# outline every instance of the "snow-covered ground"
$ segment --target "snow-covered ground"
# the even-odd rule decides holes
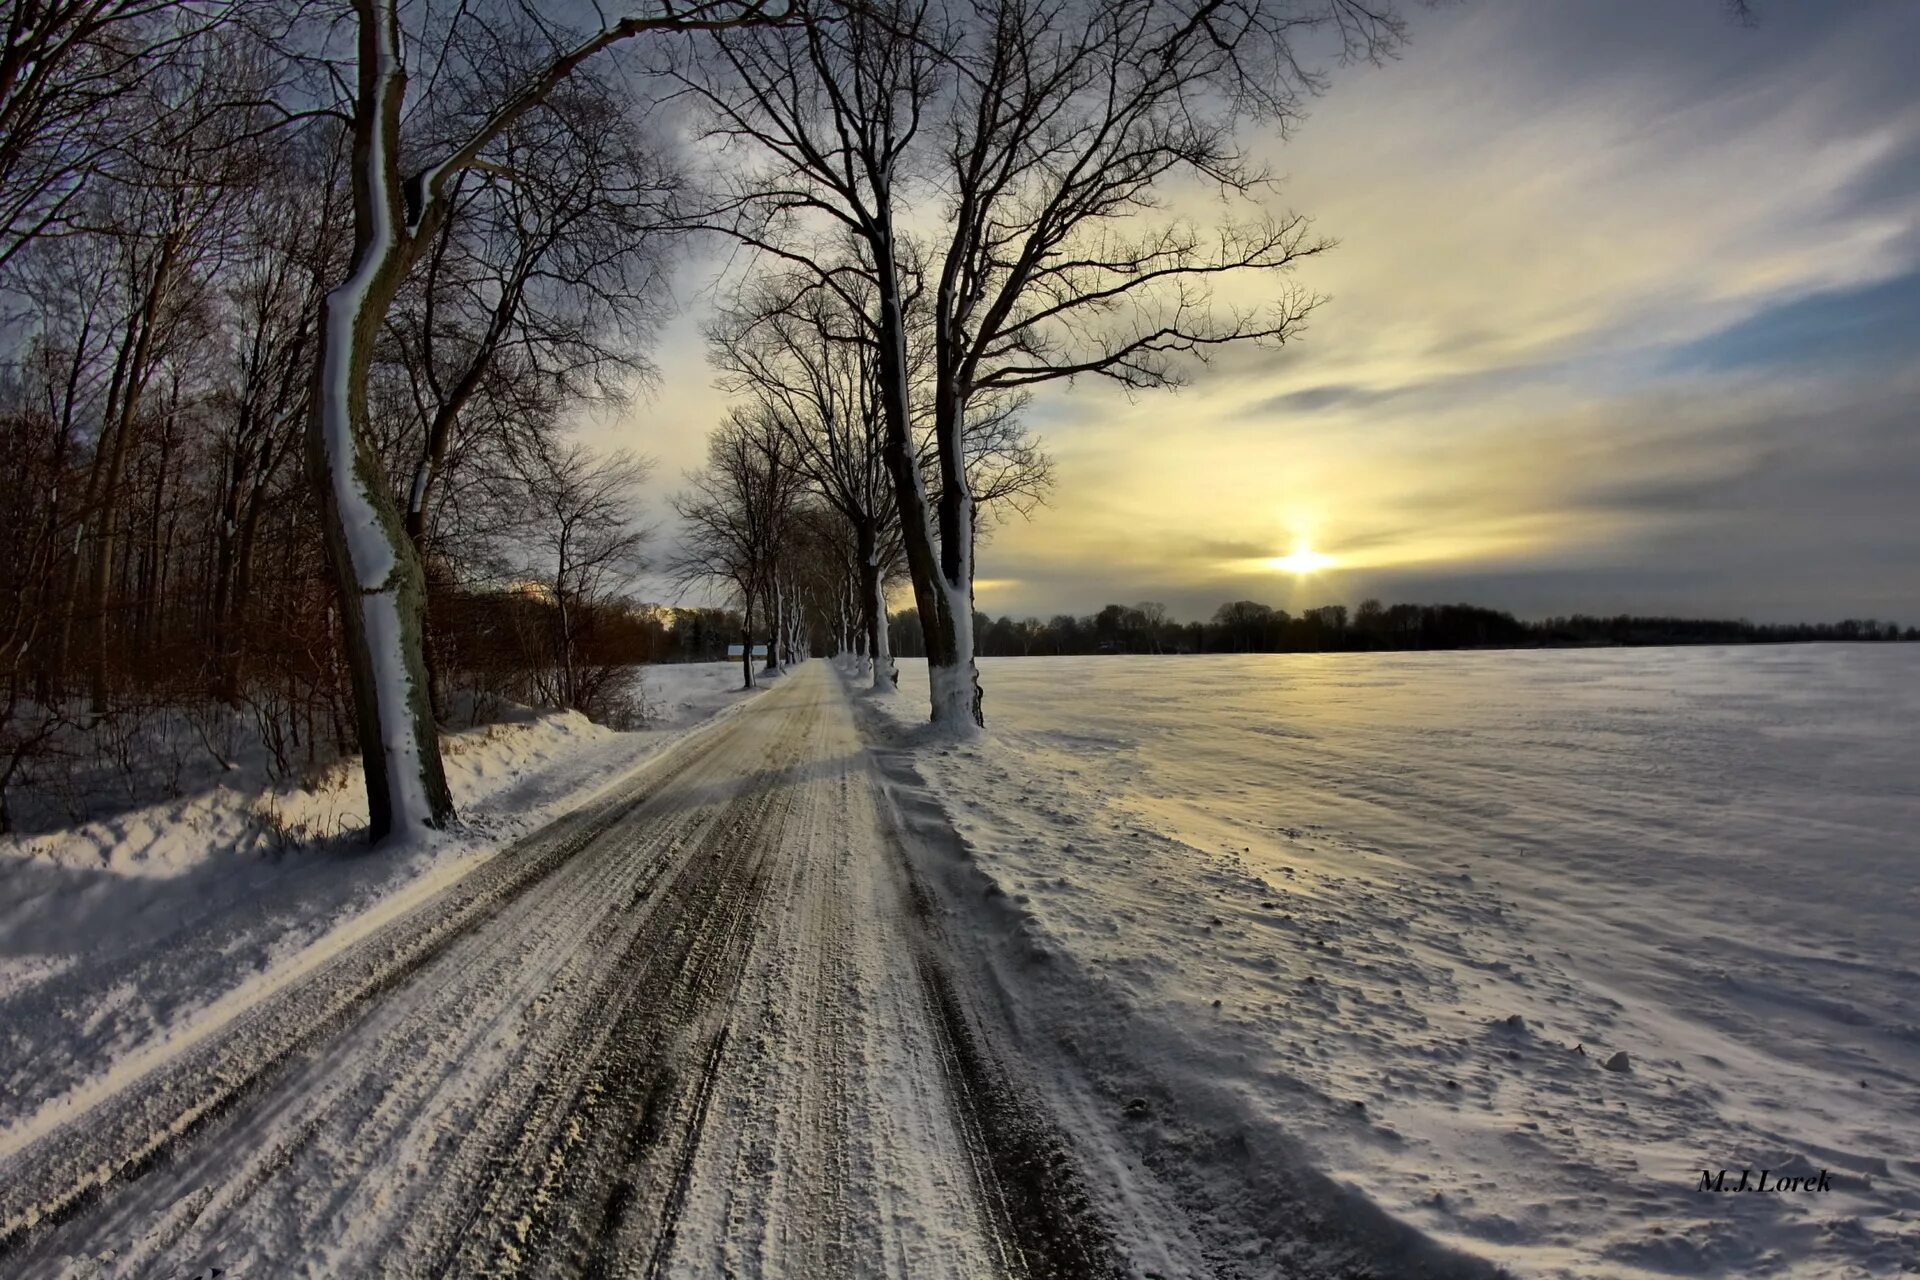
[[[583,809],[388,927],[342,947],[303,981],[256,1001],[221,1034],[181,1048],[32,1149],[0,1152],[0,1275],[94,1277],[654,1276],[685,1280],[976,1280],[1017,1275],[1122,1280],[1102,1226],[1044,1115],[1006,1092],[911,904],[849,707],[824,663],[794,669],[763,697],[659,755]],[[1197,1275],[1157,1251],[1159,1275]]]
[[[1002,660],[983,663],[989,736],[956,746],[913,731],[925,708],[925,666],[904,662],[901,697],[878,700],[964,841],[963,855],[989,879],[981,911],[1014,912],[1031,963],[1007,987],[1093,1077],[1144,1081],[1161,1143],[1244,1150],[1256,1132],[1289,1134],[1307,1161],[1411,1225],[1530,1276],[1886,1276],[1920,1269],[1920,646]],[[1831,1192],[1703,1192],[1702,1171],[1720,1171],[1828,1176]]]
[[[454,831],[368,853],[354,834],[366,821],[358,763],[339,763],[306,787],[272,787],[250,769],[229,773],[224,784],[64,830],[0,841],[0,1141],[32,1120],[43,1125],[85,1096],[86,1082],[115,1062],[184,1036],[246,999],[454,881],[517,837],[578,803],[742,697],[737,663],[650,666],[643,680],[656,718],[645,730],[619,734],[573,713],[551,713],[448,735],[443,748],[460,819]]]

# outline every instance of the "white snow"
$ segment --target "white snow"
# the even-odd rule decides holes
[[[977,736],[978,727],[974,719],[974,697],[978,682],[977,660],[973,657],[974,645],[971,576],[960,585],[940,579],[935,588],[946,596],[948,611],[952,619],[957,654],[963,655],[951,668],[923,667],[932,683],[931,701],[936,717],[948,737],[964,741]],[[963,572],[970,574],[970,568],[963,566]]]
[[[356,834],[367,820],[358,762],[340,762],[304,787],[269,787],[253,769],[228,773],[224,784],[62,830],[0,841],[0,1155],[147,1063],[217,1028],[224,1010],[245,1007],[494,854],[513,839],[577,805],[698,725],[746,696],[733,663],[649,666],[644,679],[654,727],[625,734],[593,724],[577,713],[548,713],[444,736],[446,771],[461,817],[453,830],[369,853]]]
[[[406,670],[405,650],[396,589],[361,594],[361,617],[379,698],[387,789],[393,807],[395,834],[405,837],[416,835],[432,811],[425,787],[414,722],[407,706],[414,686]]]
[[[11,1258],[27,1273],[140,1276],[220,1269],[232,1276],[361,1276],[581,1269],[580,1240],[611,1268],[688,1278],[964,1280],[1013,1270],[1030,1239],[1003,1206],[1022,1189],[987,1144],[1032,1141],[1026,1117],[972,1037],[959,984],[929,996],[942,962],[913,902],[849,705],[825,663],[801,663],[749,708],[667,754],[613,806],[621,815],[539,877],[458,927],[426,910],[329,957],[345,974],[282,993],[246,992],[252,1016],[194,1056],[140,1077],[127,1059],[83,1120],[4,1168],[0,1231],[61,1212],[91,1175],[108,1193],[64,1224],[38,1229]],[[1150,1245],[1134,1255],[1136,1273],[1186,1277],[1211,1270],[1156,1225],[1151,1202],[1131,1202]],[[130,1178],[121,1171],[218,1106],[213,1122]],[[413,936],[445,942],[391,971]],[[478,873],[499,891],[511,866],[499,860]],[[324,1026],[335,1003],[352,1004],[352,1017]]]
[[[1016,911],[1036,965],[1006,967],[1023,1017],[1053,1027],[1091,1074],[1145,1071],[1195,1129],[1288,1134],[1312,1164],[1424,1232],[1530,1276],[1894,1275],[1920,1254],[1920,734],[1920,647],[1801,646],[1776,648],[986,660],[987,738],[962,745],[919,730],[926,665],[904,662],[898,703],[869,705],[891,720],[1003,908]],[[1701,1192],[1703,1170],[1799,1175],[1829,1170],[1832,1192],[1795,1195]]]

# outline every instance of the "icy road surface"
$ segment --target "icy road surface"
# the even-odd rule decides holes
[[[142,1077],[108,1080],[91,1112],[44,1133],[13,1129],[0,1155],[0,1274],[185,1275],[216,1266],[235,1279],[297,1275],[1094,1276],[1126,1273],[1057,1131],[1013,1096],[1004,1071],[982,1045],[919,917],[838,679],[818,662],[637,770],[629,781],[521,847],[493,859],[414,912],[342,949],[309,976],[196,1041],[168,1047]]]

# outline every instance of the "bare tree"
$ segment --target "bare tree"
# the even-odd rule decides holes
[[[741,605],[743,687],[754,688],[753,654],[755,609],[759,607],[767,624],[769,661],[773,659],[776,628],[769,602],[776,587],[776,563],[793,516],[800,474],[782,450],[783,432],[747,411],[737,410],[711,435],[706,468],[688,478],[688,487],[673,502],[682,527],[677,551],[668,569],[683,588],[718,587]]]
[[[994,398],[1045,381],[1095,373],[1134,388],[1174,385],[1185,359],[1232,342],[1280,342],[1296,330],[1311,300],[1287,290],[1270,307],[1215,307],[1214,282],[1273,275],[1318,247],[1299,218],[1262,216],[1206,234],[1158,208],[1167,183],[1190,178],[1250,198],[1267,180],[1234,149],[1238,126],[1255,116],[1289,121],[1319,81],[1295,52],[1310,31],[1332,29],[1348,56],[1375,57],[1401,35],[1394,19],[1358,0],[1097,0],[943,6],[920,0],[840,8],[803,28],[731,33],[721,40],[726,74],[685,77],[712,112],[716,133],[757,142],[768,164],[743,180],[738,207],[759,213],[731,228],[742,240],[811,272],[854,305],[859,276],[871,280],[888,461],[928,654],[933,719],[959,728],[982,721],[971,628],[978,497],[971,484],[970,417]],[[932,476],[917,449],[911,327],[930,333]],[[944,206],[934,229],[914,237],[902,223],[906,209],[929,196]],[[821,255],[822,228],[853,239],[861,261]]]
[[[87,126],[104,151],[65,177],[6,265],[0,408],[20,478],[3,515],[19,555],[0,617],[9,692],[0,755],[6,779],[35,778],[35,822],[48,812],[48,769],[73,805],[102,793],[79,773],[117,754],[134,797],[137,738],[181,742],[154,717],[225,727],[205,740],[210,754],[232,760],[222,737],[249,716],[279,770],[317,763],[383,731],[365,712],[381,692],[366,641],[378,639],[386,675],[407,671],[399,592],[380,600],[328,590],[326,555],[403,543],[385,585],[422,576],[400,513],[417,479],[430,494],[419,515],[444,514],[449,671],[517,699],[544,679],[555,701],[588,702],[602,674],[650,644],[642,619],[610,601],[633,537],[598,520],[597,470],[562,443],[567,414],[584,397],[608,398],[645,368],[637,353],[659,317],[662,237],[680,179],[634,117],[630,85],[595,82],[574,65],[584,45],[772,16],[757,5],[673,7],[576,41],[520,0],[454,8],[360,5],[346,24],[316,5],[154,4],[99,39],[122,40],[135,77]],[[373,524],[327,532],[320,506],[334,491],[319,391],[348,390],[349,493],[373,492]],[[433,742],[402,717],[402,748],[372,762],[369,793],[394,798],[393,766]],[[106,4],[16,5],[7,56],[22,49],[24,26]],[[391,73],[404,12],[421,93]],[[374,52],[363,79],[331,43],[344,32]],[[546,592],[515,591],[532,561],[551,552]],[[293,460],[303,436],[320,485],[298,488]],[[375,832],[419,814],[374,800]],[[399,145],[445,170],[401,177]],[[325,78],[345,68],[347,109],[333,112]],[[46,47],[0,70],[37,75]],[[474,483],[450,486],[444,467],[465,459]],[[346,657],[356,654],[361,677],[354,701]],[[100,715],[74,716],[76,689]]]
[[[221,412],[214,449],[220,464],[214,537],[210,668],[215,695],[231,704],[240,699],[260,530],[269,499],[298,451],[310,387],[309,371],[320,293],[342,243],[346,191],[336,161],[342,157],[335,139],[320,138],[292,164],[274,172],[243,213],[240,251],[226,288],[228,377],[213,395]]]
[[[634,519],[635,492],[651,471],[651,463],[623,452],[599,459],[582,445],[540,447],[520,462],[520,478],[525,488],[529,519],[519,541],[529,558],[527,573],[544,587],[553,605],[557,633],[554,646],[560,669],[560,704],[589,711],[582,677],[579,620],[588,609],[606,602],[611,585],[624,582],[643,567],[639,552],[646,536]]]
[[[759,278],[709,328],[711,359],[723,372],[723,385],[748,400],[757,416],[785,434],[795,464],[824,502],[844,520],[853,534],[861,616],[873,688],[890,692],[898,682],[887,644],[884,584],[899,562],[900,544],[893,489],[884,458],[885,421],[881,410],[877,350],[864,316],[853,312],[839,294],[816,287],[809,276],[788,273]]]
[[[454,18],[446,47],[472,26],[490,34],[502,25],[524,33],[522,56],[512,57],[512,42],[488,44],[506,65],[487,65],[484,77],[498,87],[469,119],[453,122],[415,158],[403,156],[409,73],[398,0],[355,0],[356,73],[350,92],[353,144],[354,246],[347,274],[323,299],[313,386],[308,456],[340,589],[373,839],[418,825],[441,827],[453,814],[427,691],[424,651],[424,577],[380,464],[369,414],[367,375],[389,308],[409,272],[435,242],[449,213],[460,175],[486,162],[490,147],[594,55],[643,34],[677,34],[771,21],[777,13],[759,0],[716,0],[630,15],[562,43],[550,22],[529,10],[510,9],[496,15],[463,8]]]
[[[934,434],[939,446],[939,592],[933,593],[928,653],[949,648],[958,667],[949,696],[970,695],[979,720],[978,685],[971,658],[972,549],[977,518],[971,486],[963,482],[968,417],[983,396],[1093,373],[1134,389],[1177,385],[1183,358],[1236,342],[1281,343],[1295,332],[1314,300],[1283,287],[1262,307],[1216,306],[1214,283],[1281,272],[1323,246],[1296,215],[1204,229],[1161,212],[1161,190],[1170,180],[1196,179],[1237,197],[1253,197],[1269,180],[1236,149],[1236,127],[1251,116],[1292,120],[1301,94],[1316,86],[1293,52],[1304,29],[1324,25],[1339,31],[1349,54],[1373,57],[1399,37],[1398,25],[1374,9],[1340,0],[1323,3],[1150,4],[1134,0],[1106,0],[1091,5],[1001,4],[972,29],[954,60],[956,91],[943,119],[940,187],[946,196],[947,232],[936,238],[937,280],[932,292]]]
[[[97,178],[124,169],[129,147],[157,129],[164,132],[167,121],[150,111],[142,89],[156,75],[211,52],[204,38],[232,13],[235,4],[144,0],[20,0],[11,7],[0,47],[0,270],[35,239],[67,232],[85,219],[84,196]]]
[[[917,598],[926,612],[936,579],[930,545],[931,509],[918,458],[912,410],[913,360],[907,323],[912,249],[900,237],[898,189],[907,182],[924,115],[942,88],[945,24],[925,2],[812,9],[804,26],[789,30],[733,33],[720,40],[719,74],[697,68],[686,83],[711,109],[715,134],[753,140],[767,154],[768,165],[743,177],[738,208],[748,216],[728,228],[744,242],[809,272],[870,327],[883,428],[882,447]],[[946,666],[933,662],[935,717],[943,717]],[[821,248],[842,237],[854,244],[857,258]]]
[[[257,94],[265,68],[258,51],[211,38],[207,57],[161,65],[150,73],[137,99],[153,121],[120,144],[127,167],[85,201],[91,239],[109,252],[119,301],[111,368],[99,417],[84,503],[88,511],[86,593],[68,599],[88,627],[89,695],[93,717],[108,712],[107,665],[110,645],[126,640],[110,607],[110,589],[122,527],[123,482],[147,421],[147,393],[170,363],[174,370],[174,402],[155,418],[164,429],[175,420],[180,358],[205,336],[212,277],[232,247],[237,217],[265,159],[261,137],[262,109],[247,100]]]
[[[630,379],[652,375],[639,353],[663,316],[669,257],[684,178],[667,160],[662,141],[648,137],[629,115],[618,87],[583,70],[500,137],[494,162],[456,176],[449,198],[449,215],[389,320],[416,425],[397,473],[409,476],[404,495],[406,533],[424,555],[434,499],[472,417],[510,433],[515,422],[543,416],[522,397],[617,400]]]
[[[0,413],[0,462],[8,481],[0,487],[0,541],[8,550],[0,565],[0,835],[14,830],[8,792],[66,724],[66,717],[43,679],[36,681],[32,657],[44,640],[59,597],[59,570],[63,549],[78,531],[80,509],[62,496],[77,445],[74,409],[85,367],[86,323],[84,319],[65,350],[42,337],[23,363],[24,384],[8,388],[10,406]]]

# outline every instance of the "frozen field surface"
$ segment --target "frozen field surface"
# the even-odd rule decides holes
[[[1008,659],[983,663],[989,736],[949,746],[911,730],[924,708],[924,666],[904,663],[901,697],[879,702],[979,868],[1053,976],[1009,997],[1058,1027],[1082,1070],[1160,1082],[1165,1140],[1192,1149],[1206,1130],[1288,1132],[1306,1160],[1413,1226],[1530,1276],[1883,1276],[1920,1270],[1920,646],[1802,646],[1423,654]],[[1827,1173],[1829,1192],[1735,1193],[1743,1169],[1775,1179]],[[1702,1172],[1726,1169],[1728,1191],[1702,1191]]]

